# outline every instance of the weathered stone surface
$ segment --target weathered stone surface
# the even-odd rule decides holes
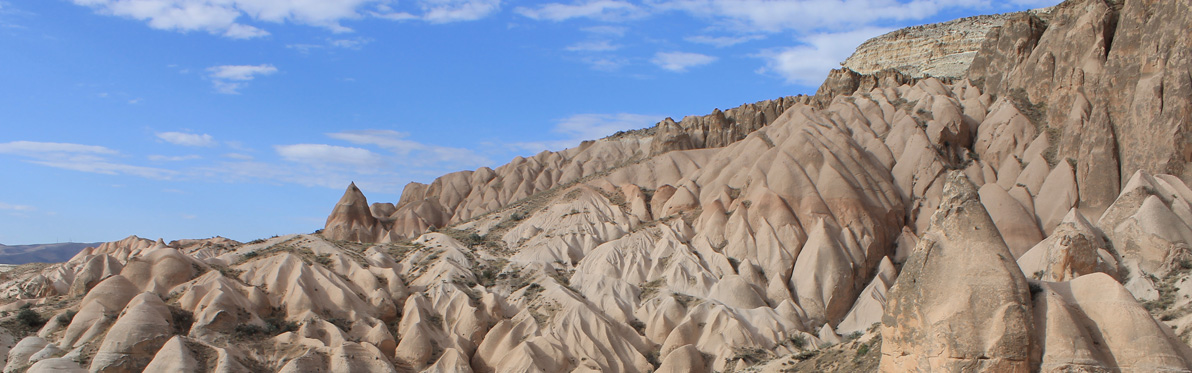
[[[900,29],[871,39],[861,44],[853,54],[842,63],[844,67],[861,74],[873,74],[886,69],[894,69],[912,77],[919,78],[930,76],[945,78],[958,78],[964,76],[990,30],[1001,25],[1009,18],[1017,14],[997,14],[963,18],[941,23],[931,24]]]
[[[1188,347],[1172,335],[1168,327],[1158,322],[1117,282],[1107,274],[1095,273],[1076,278],[1068,282],[1043,282],[1041,292],[1034,296],[1036,343],[1043,347],[1035,350],[1035,360],[1039,362],[1038,370],[1045,372],[1095,371],[1152,372],[1189,370]]]
[[[959,171],[948,175],[940,208],[932,218],[932,225],[925,233],[890,291],[886,312],[883,317],[881,370],[887,372],[920,370],[1030,372],[1031,327],[1032,317],[1027,283],[991,219],[979,201],[977,190]]]

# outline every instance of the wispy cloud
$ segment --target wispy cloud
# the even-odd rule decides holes
[[[322,144],[296,144],[292,145],[278,145],[273,148],[285,160],[314,166],[345,165],[372,167],[380,166],[383,162],[381,157],[377,154],[363,148],[337,146]]]
[[[774,73],[781,77],[788,83],[809,86],[818,85],[824,80],[830,70],[837,67],[855,50],[858,45],[872,37],[891,31],[890,29],[870,27],[852,31],[836,33],[823,33],[811,35],[804,38],[805,44],[792,47],[767,50],[757,55],[766,62],[766,67],[759,71],[763,73]]]
[[[216,145],[216,143],[211,135],[207,134],[197,134],[181,132],[160,132],[155,134],[156,137],[165,142],[176,145],[194,147],[208,147]]]
[[[622,26],[603,25],[601,26],[595,26],[583,28],[580,30],[591,34],[608,36],[615,37],[621,37],[626,33],[628,29]]]
[[[725,36],[712,36],[698,35],[685,38],[685,40],[694,43],[710,45],[720,48],[728,47],[750,41],[765,39],[764,35]]]
[[[373,145],[385,149],[395,156],[395,162],[405,165],[419,167],[442,168],[474,167],[491,163],[489,159],[480,155],[469,149],[431,145],[407,139],[410,134],[391,130],[358,130],[333,133],[326,134],[331,138],[344,141],[358,145]]]
[[[519,142],[511,144],[513,148],[532,151],[553,150],[560,150],[578,145],[582,141],[599,139],[613,134],[618,131],[632,130],[649,127],[658,122],[662,116],[626,113],[615,113],[611,114],[577,114],[558,121],[552,131],[560,137],[555,140],[550,140],[527,142]]]
[[[418,0],[419,15],[409,11],[399,11],[385,4],[377,6],[375,11],[369,12],[372,16],[385,19],[400,21],[420,20],[425,22],[438,24],[478,20],[500,11],[501,0]]]
[[[176,162],[194,160],[202,159],[202,157],[198,155],[172,156],[160,155],[150,155],[146,158],[151,161],[158,162]]]
[[[357,37],[355,38],[327,38],[325,42],[313,43],[304,43],[286,44],[286,48],[295,50],[301,53],[306,54],[318,50],[348,49],[349,50],[361,50],[366,45],[374,41],[371,38]]]
[[[101,146],[67,143],[45,142],[19,141],[5,143],[0,143],[0,154],[32,155],[62,153],[85,154],[103,154],[107,155],[118,154],[116,150]]]
[[[584,52],[603,52],[616,51],[622,47],[619,45],[613,44],[609,41],[605,40],[600,40],[598,41],[586,41],[573,44],[565,48],[567,51]]]
[[[263,64],[259,65],[223,65],[210,67],[207,69],[208,75],[217,91],[224,94],[240,94],[239,90],[245,86],[247,82],[252,80],[259,76],[264,76],[271,75],[278,72],[277,68],[270,64]]]
[[[16,141],[7,143],[0,143],[0,154],[7,154],[27,158],[26,162],[51,167],[76,171],[112,175],[130,175],[156,179],[167,179],[178,174],[174,171],[165,169],[138,166],[115,162],[108,158],[116,155],[120,152],[101,146],[66,143]]]
[[[558,22],[576,18],[586,18],[607,21],[625,21],[643,18],[649,14],[647,10],[628,1],[610,0],[590,0],[573,4],[551,3],[532,8],[526,7],[518,7],[513,11],[528,18],[536,20],[545,20]]]
[[[0,210],[19,211],[24,211],[26,212],[31,211],[35,211],[36,209],[35,207],[27,205],[18,205],[8,204],[0,201]]]
[[[433,23],[446,23],[477,20],[485,17],[499,10],[500,6],[500,0],[422,0],[422,6],[424,13],[422,18],[428,22]]]
[[[716,61],[717,57],[697,53],[683,52],[658,52],[651,60],[652,63],[666,70],[674,72],[684,72],[690,68],[709,64]]]
[[[821,1],[795,0],[645,0],[655,11],[681,11],[695,16],[714,20],[731,29],[750,32],[776,32],[784,30],[810,31],[840,31],[869,26],[879,21],[895,21],[918,20],[929,18],[947,9],[964,8],[975,8],[988,9],[994,3],[990,0],[912,0],[908,1],[890,0],[843,0]]]

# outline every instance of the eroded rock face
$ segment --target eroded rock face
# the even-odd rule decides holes
[[[1139,141],[1121,141],[1124,115],[1178,115],[1181,99],[1156,90],[1155,81],[1179,89],[1180,48],[1166,54],[1121,45],[1122,23],[1157,22],[1180,26],[1189,10],[1153,1],[1115,2],[1084,0],[1064,3],[1050,17],[1044,12],[1014,14],[984,42],[966,79],[925,77],[888,68],[868,75],[845,68],[831,73],[817,94],[766,101],[583,143],[575,148],[515,159],[505,166],[452,173],[427,184],[410,183],[397,203],[369,203],[358,188],[351,184],[319,233],[288,235],[243,244],[225,239],[155,241],[133,237],[84,250],[66,263],[19,267],[3,275],[0,324],[13,325],[24,307],[49,321],[38,330],[0,336],[11,370],[103,370],[450,372],[561,371],[774,371],[792,367],[847,371],[923,371],[1186,370],[1192,351],[1181,341],[1192,337],[1192,193],[1179,175],[1119,171],[1128,157],[1158,158]],[[952,61],[972,45],[934,47],[905,37],[965,26],[962,22],[914,29],[866,44],[857,59],[887,60],[868,52],[883,43],[926,52],[905,58]],[[1111,74],[1124,86],[1147,81],[1126,98],[1107,98],[1103,89]],[[1148,23],[1140,32],[1177,47],[1183,37]],[[1151,124],[1146,128],[1180,131],[1180,124]],[[926,64],[915,72],[942,71]],[[1131,67],[1134,60],[1156,64]]]
[[[1008,18],[1020,16],[1019,13],[1008,14],[986,15],[964,18],[946,22],[900,29],[871,39],[860,45],[854,53],[843,62],[843,66],[858,73],[870,75],[886,69],[894,69],[912,77],[919,78],[930,76],[941,78],[959,78],[965,75],[981,47],[991,29],[1002,26]]]
[[[1026,280],[989,216],[981,205],[976,189],[961,172],[952,172],[948,177],[940,207],[933,216],[931,225],[906,263],[901,274],[890,291],[886,312],[883,317],[881,370],[891,372],[916,370],[1030,372],[1031,328],[1033,321],[1030,292]]]

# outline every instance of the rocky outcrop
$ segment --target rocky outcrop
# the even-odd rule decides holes
[[[866,75],[849,69],[834,70],[815,96],[786,97],[586,142],[574,148],[515,159],[504,166],[447,174],[428,184],[409,184],[397,203],[371,203],[351,184],[319,233],[287,235],[243,244],[225,239],[154,241],[134,237],[85,249],[66,263],[20,266],[2,274],[0,317],[0,351],[7,351],[9,370],[95,370],[454,372],[555,371],[775,371],[786,369],[861,371],[987,370],[992,371],[1185,371],[1192,353],[1183,341],[1192,338],[1192,191],[1178,175],[1125,170],[1127,156],[1154,156],[1138,142],[1123,141],[1122,112],[1103,92],[1113,59],[1127,72],[1131,59],[1158,61],[1136,79],[1121,71],[1117,84],[1182,84],[1164,69],[1182,62],[1179,48],[1167,54],[1120,46],[1127,18],[1178,25],[1189,10],[1152,1],[1073,0],[1059,6],[1049,20],[1036,13],[1015,14],[989,34],[966,79],[923,77],[890,68]],[[1123,101],[1160,115],[1177,115],[1181,98],[1161,94],[1175,112],[1153,106],[1155,86],[1145,85]],[[964,26],[960,23],[916,29],[867,44],[926,47],[908,36]],[[1178,45],[1182,37],[1147,24],[1138,31]]]
[[[872,75],[885,69],[894,69],[910,77],[919,78],[930,76],[940,78],[959,78],[964,76],[990,30],[1003,24],[1008,19],[1016,16],[1021,13],[984,15],[958,19],[946,22],[899,29],[871,39],[861,44],[853,54],[842,63],[843,67],[863,75]]]
[[[655,155],[675,150],[714,148],[723,147],[742,139],[749,134],[775,121],[785,110],[801,101],[796,97],[787,97],[778,99],[762,101],[744,105],[724,111],[717,109],[705,116],[688,116],[677,122],[670,118],[664,119],[653,128],[653,140],[651,141],[650,154]]]
[[[1031,328],[1033,324],[1030,293],[1026,280],[993,222],[982,206],[976,189],[961,172],[951,172],[948,177],[940,207],[932,218],[931,227],[925,232],[890,292],[886,312],[883,318],[881,371],[886,372],[923,370],[957,371],[1030,372]]]
[[[323,232],[325,236],[332,239],[362,242],[376,242],[379,235],[383,233],[384,229],[372,214],[366,198],[357,186],[351,183],[327,219]]]

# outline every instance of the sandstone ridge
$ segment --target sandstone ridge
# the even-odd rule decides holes
[[[429,184],[409,184],[397,203],[371,203],[353,183],[335,204],[323,230],[240,243],[220,238],[166,242],[133,237],[88,248],[64,263],[22,266],[1,275],[0,352],[6,371],[261,371],[412,372],[1013,371],[1190,371],[1192,363],[1192,195],[1181,140],[1191,95],[1183,94],[1189,70],[1182,51],[1192,10],[1175,2],[1071,0],[1045,13],[1014,13],[988,31],[965,74],[940,78],[887,68],[867,74],[843,68],[831,73],[816,95],[782,98],[692,117],[511,161],[502,167],[446,174]],[[964,21],[906,33],[963,26]]]

